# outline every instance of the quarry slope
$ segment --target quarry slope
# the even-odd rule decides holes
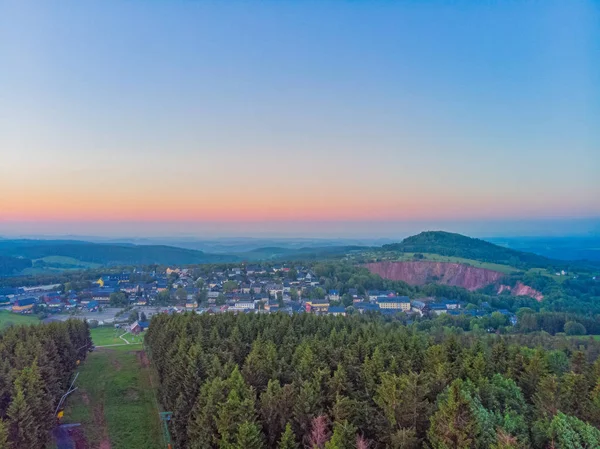
[[[411,285],[422,285],[428,283],[435,283],[465,288],[472,291],[497,282],[504,274],[497,271],[469,266],[464,264],[443,262],[421,261],[407,261],[405,262],[377,262],[365,264],[365,267],[371,272],[379,275],[383,278],[393,280],[400,280],[406,282]]]

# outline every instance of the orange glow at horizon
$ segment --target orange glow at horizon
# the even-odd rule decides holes
[[[484,197],[456,198],[432,195],[393,197],[378,197],[366,195],[343,195],[338,192],[325,193],[320,197],[315,194],[275,191],[251,195],[235,195],[230,192],[215,194],[194,195],[190,192],[138,195],[92,192],[71,193],[67,195],[62,192],[48,192],[44,195],[0,196],[0,221],[95,221],[106,222],[129,221],[157,222],[194,221],[216,222],[305,221],[372,221],[438,219],[476,219],[529,218],[555,216],[589,216],[589,203],[584,200],[566,202],[559,208],[553,206],[554,202],[525,197],[516,201],[511,198],[497,198],[489,199]]]

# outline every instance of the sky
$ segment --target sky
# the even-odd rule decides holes
[[[111,235],[225,234],[230,235],[388,235],[401,228],[438,227],[492,234],[599,231],[600,214],[600,2],[594,1],[309,1],[165,1],[0,0],[0,235],[50,234]]]

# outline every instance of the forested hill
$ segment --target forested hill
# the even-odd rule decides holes
[[[142,264],[193,264],[204,263],[233,262],[237,260],[236,256],[207,254],[201,251],[158,245],[103,244],[79,241],[49,240],[5,240],[0,242],[0,256],[4,256],[3,260],[7,261],[5,273],[0,273],[5,275],[31,265],[31,261],[47,257],[58,256],[71,258],[80,261],[105,265],[129,264],[133,265]]]
[[[432,253],[447,256],[458,257],[486,262],[508,265],[519,268],[547,267],[565,265],[565,261],[557,261],[535,254],[523,252],[500,246],[478,239],[469,237],[459,234],[440,231],[427,231],[405,239],[400,243],[385,245],[381,249],[388,251],[397,251],[409,253]]]

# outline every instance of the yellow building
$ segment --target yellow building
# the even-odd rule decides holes
[[[325,299],[315,299],[311,300],[307,300],[305,303],[305,307],[307,312],[318,313],[326,313],[329,309],[329,301]]]
[[[18,300],[13,304],[12,308],[12,312],[17,313],[23,313],[32,310],[34,305],[36,301],[34,298],[29,298],[25,299],[22,299]]]
[[[410,311],[411,307],[410,300],[406,297],[380,297],[376,301],[380,308],[384,310],[396,310],[406,312]]]

